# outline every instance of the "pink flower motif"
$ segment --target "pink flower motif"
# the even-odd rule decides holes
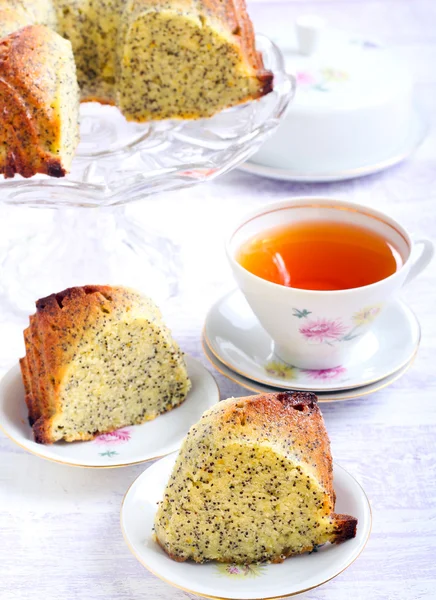
[[[124,443],[129,441],[131,437],[131,432],[127,429],[121,429],[108,433],[102,434],[95,438],[95,442],[99,444],[117,444]]]
[[[345,334],[346,329],[340,320],[330,320],[323,318],[319,318],[319,319],[306,322],[299,330],[301,334],[309,340],[319,343],[327,342],[331,340],[337,340]]]
[[[340,375],[346,372],[346,368],[341,366],[329,369],[317,370],[303,370],[303,372],[313,379],[322,380],[331,380],[336,378]]]
[[[239,574],[240,572],[240,570],[238,566],[234,565],[229,565],[227,569],[229,574]]]
[[[297,84],[304,85],[310,85],[314,83],[315,79],[312,74],[308,73],[309,72],[299,71],[301,72],[297,72],[296,76]]]

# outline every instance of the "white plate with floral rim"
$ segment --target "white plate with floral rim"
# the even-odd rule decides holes
[[[156,462],[137,478],[126,494],[121,509],[121,526],[125,541],[133,554],[149,571],[166,582],[189,593],[209,598],[240,600],[264,600],[295,595],[319,586],[338,575],[354,562],[365,547],[370,534],[372,517],[369,501],[362,488],[352,476],[340,466],[334,464],[334,486],[337,498],[335,512],[349,514],[358,518],[357,534],[355,538],[339,545],[326,544],[316,552],[290,558],[279,564],[239,565],[234,564],[224,565],[216,563],[196,564],[189,561],[182,563],[175,562],[163,551],[154,539],[153,525],[158,503],[162,498],[176,458],[175,454]]]
[[[15,366],[6,374],[0,383],[0,429],[12,440],[25,450],[42,458],[73,466],[96,468],[105,468],[126,466],[158,458],[177,450],[190,427],[199,420],[203,412],[219,401],[219,389],[211,373],[198,361],[190,356],[185,356],[192,387],[185,401],[178,407],[144,424],[126,427],[112,433],[100,435],[92,441],[68,443],[60,442],[49,445],[37,444],[33,438],[33,433],[28,421],[28,415],[24,397],[24,390],[19,367]]]
[[[209,348],[219,361],[245,378],[271,387],[313,391],[333,391],[351,389],[369,385],[393,374],[409,363],[417,351],[420,340],[420,328],[418,320],[410,308],[400,301],[393,302],[379,317],[372,328],[351,351],[347,363],[333,369],[317,370],[299,369],[283,362],[275,356],[273,341],[259,323],[240,290],[234,290],[223,297],[211,308],[206,318],[204,336]],[[325,335],[325,329],[330,327],[330,338],[338,333],[338,344],[345,331],[338,321],[327,322],[319,319],[312,319],[309,312],[302,309],[294,312],[291,318],[299,319],[301,326],[300,331],[312,339],[318,335]],[[369,309],[356,315],[353,331],[346,331],[346,335],[359,335],[359,326],[374,317]]]
[[[319,403],[335,402],[352,400],[367,396],[379,391],[389,386],[396,381],[406,373],[413,363],[415,357],[413,357],[409,363],[391,375],[376,382],[368,385],[348,390],[325,392],[316,392]],[[248,379],[231,370],[217,359],[211,351],[203,337],[203,349],[206,357],[214,368],[220,373],[235,383],[252,392],[261,394],[276,393],[279,388],[264,385]],[[290,389],[283,386],[283,389]]]

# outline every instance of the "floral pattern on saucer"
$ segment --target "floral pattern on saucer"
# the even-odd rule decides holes
[[[322,380],[326,381],[331,380],[335,380],[346,373],[347,369],[343,366],[339,366],[334,368],[317,370],[308,370],[306,369],[302,371],[311,378],[317,380]]]
[[[131,433],[129,429],[125,428],[108,433],[102,434],[95,438],[95,442],[99,444],[118,444],[128,442],[131,438]]]
[[[131,438],[131,432],[128,428],[124,428],[111,432],[102,434],[96,437],[94,441],[97,444],[102,445],[106,445],[110,446],[122,444],[129,442]],[[116,451],[110,448],[98,453],[100,456],[110,458],[111,458],[120,454]]]
[[[346,381],[346,379],[342,378],[347,372],[346,367],[340,366],[329,369],[314,370],[302,369],[289,365],[278,360],[274,360],[268,362],[265,366],[265,370],[269,375],[288,381],[297,381],[300,376],[305,375],[314,380],[323,381],[337,380]]]
[[[265,366],[265,371],[270,375],[283,379],[289,380],[293,380],[298,378],[298,373],[299,369],[278,360],[274,360],[269,362]]]
[[[267,565],[270,563],[259,563],[244,565],[232,563],[230,564],[216,564],[216,570],[217,574],[231,578],[239,579],[248,578],[256,578],[261,576],[266,573]],[[317,552],[326,544],[315,545],[311,551],[307,553],[309,555]]]
[[[349,345],[344,338],[359,335],[356,346],[345,354],[347,362],[340,359],[334,368],[315,370],[300,369],[284,361],[276,352],[275,344],[266,331],[260,324],[240,290],[233,290],[218,300],[211,308],[206,318],[204,332],[205,352],[209,349],[217,361],[217,369],[225,368],[229,370],[229,377],[233,378],[232,374],[242,377],[249,388],[255,390],[248,382],[255,382],[263,387],[329,393],[367,386],[390,376],[409,363],[419,345],[420,331],[419,324],[411,310],[400,301],[394,301],[387,310],[382,310],[383,304],[374,300],[366,305],[360,305],[345,314],[337,306],[337,312],[320,313],[305,303],[291,305],[288,309],[290,330],[297,334],[297,343],[307,345],[306,351],[313,349],[311,343],[319,343],[321,339],[344,351]],[[311,336],[310,341],[298,332],[301,327]],[[320,326],[320,320],[323,327],[318,330],[310,325],[314,322]],[[328,351],[333,350],[327,344],[324,349]]]
[[[229,564],[217,564],[216,567],[217,574],[231,578],[240,579],[248,577],[252,578],[256,578],[261,576],[266,570],[266,565],[258,564],[245,565]]]

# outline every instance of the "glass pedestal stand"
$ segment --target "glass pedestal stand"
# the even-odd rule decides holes
[[[127,215],[125,207],[89,208],[75,207],[44,211],[43,226],[22,223],[8,240],[0,257],[0,371],[9,359],[15,359],[22,351],[22,331],[28,325],[28,315],[34,312],[36,299],[75,285],[96,284],[125,285],[151,296],[160,307],[178,295],[182,267],[179,248],[177,244],[151,228],[144,226]],[[26,209],[26,217],[31,221],[35,209]]]
[[[81,141],[68,177],[57,179],[39,175],[27,180],[18,177],[0,181],[0,202],[9,206],[11,215],[20,211],[30,222],[20,222],[4,245],[0,236],[0,373],[23,352],[22,333],[37,299],[75,285],[106,283],[130,286],[149,294],[159,305],[178,294],[178,276],[182,268],[177,244],[152,228],[152,201],[148,201],[146,228],[128,217],[123,207],[133,201],[142,201],[157,194],[160,202],[165,202],[165,192],[193,186],[226,173],[255,153],[264,141],[277,127],[295,92],[295,77],[286,73],[283,57],[275,45],[263,36],[257,36],[256,42],[266,68],[274,73],[274,91],[259,100],[226,110],[209,119],[194,121],[169,121],[142,125],[127,122],[115,107],[84,103],[81,108]],[[51,215],[50,222],[41,226],[33,221],[32,215],[40,212]]]
[[[2,308],[11,318],[27,316],[34,310],[35,300],[68,287],[90,283],[95,284],[116,284],[134,287],[153,296],[158,303],[176,295],[178,290],[178,279],[181,267],[177,245],[151,229],[146,230],[127,216],[123,207],[95,209],[75,208],[52,210],[52,223],[42,230],[31,230],[28,225],[18,239],[12,239],[1,259],[0,301]]]

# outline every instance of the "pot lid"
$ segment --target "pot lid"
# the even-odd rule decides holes
[[[298,20],[293,31],[277,40],[285,56],[287,70],[297,76],[297,93],[289,110],[331,111],[360,109],[392,101],[395,97],[402,98],[404,94],[410,94],[412,83],[411,74],[407,66],[399,57],[394,50],[371,38],[326,27],[321,19],[315,16],[305,16]]]

